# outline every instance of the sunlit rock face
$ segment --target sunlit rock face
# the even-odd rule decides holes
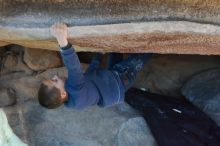
[[[8,123],[8,121],[6,115],[2,109],[0,109],[0,145],[3,146],[27,146],[27,144],[23,143],[13,132],[11,128]]]
[[[55,22],[60,21],[67,22],[70,26],[77,25],[77,26],[108,24],[114,24],[135,22],[139,22],[159,20],[187,20],[200,22],[215,23],[220,23],[219,15],[220,1],[216,0],[171,0],[122,0],[118,1],[112,0],[76,0],[78,1],[72,0],[1,0],[1,6],[0,4],[1,11],[0,15],[1,25],[5,26],[30,27],[47,27]]]
[[[57,50],[58,48],[56,43],[49,32],[49,28],[54,22],[61,21],[66,23],[70,26],[69,33],[69,41],[75,45],[77,51],[126,52],[149,52],[164,53],[187,54],[211,54],[220,55],[220,38],[220,29],[218,25],[220,21],[219,9],[220,3],[218,0],[212,0],[208,1],[196,0],[143,0],[139,1],[133,0],[120,0],[122,1],[108,0],[101,1],[95,0],[41,0],[37,1],[33,0],[0,0],[0,47],[12,43],[32,48]]]

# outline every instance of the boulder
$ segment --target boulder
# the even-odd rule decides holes
[[[30,146],[39,146],[37,145],[46,146],[76,146],[121,146],[122,142],[126,143],[124,139],[131,136],[134,136],[132,140],[128,143],[132,145],[142,144],[147,141],[147,145],[153,143],[154,141],[150,132],[145,122],[136,111],[126,104],[123,104],[107,108],[100,108],[96,106],[93,106],[81,111],[78,111],[73,109],[69,109],[63,106],[57,109],[49,110],[44,108],[40,106],[36,99],[31,99],[13,108],[12,107],[5,109],[8,119],[10,125],[15,132],[22,140],[27,142]],[[13,123],[17,120],[16,124]],[[12,116],[14,115],[20,115],[18,116]]]
[[[220,28],[217,24],[220,22],[219,15],[220,10],[219,7],[220,4],[218,0],[201,1],[195,0],[143,0],[139,1],[131,0],[122,0],[118,1],[112,0],[105,1],[87,0],[38,0],[0,0],[0,46],[11,44],[18,44],[30,48],[58,50],[57,42],[50,34],[49,27],[56,22],[63,22],[68,24],[69,28],[69,41],[74,44],[77,51],[124,52],[150,52],[161,53],[192,54],[213,54],[220,55]]]
[[[63,21],[67,23],[71,26],[80,26],[112,24],[149,21],[160,20],[164,21],[171,20],[187,20],[199,22],[205,22],[220,23],[219,14],[220,2],[217,0],[202,1],[194,0],[156,0],[158,1],[150,0],[143,0],[139,1],[131,0],[123,0],[119,1],[111,0],[105,1],[83,0],[77,0],[79,1],[71,0],[31,0],[33,1],[25,0],[1,0],[0,11],[0,20],[2,26],[11,26],[24,28],[28,28],[39,27],[39,28],[46,27],[58,21]]]
[[[53,68],[60,67],[62,64],[61,57],[60,59],[59,52],[53,51],[44,50],[36,49],[25,48],[24,55],[24,60],[27,65],[33,70],[35,71],[44,70],[51,68]]]
[[[18,72],[26,74],[31,74],[33,72],[25,63],[24,65],[23,56],[23,47],[16,45],[9,45],[11,46],[7,46],[2,52],[1,59],[1,75],[5,75]]]
[[[183,87],[182,89],[182,93],[188,100],[207,114],[220,126],[220,105],[219,107],[220,101],[220,68],[216,68],[218,69],[214,69],[202,72],[194,76],[189,80],[186,83]]]
[[[215,68],[220,66],[220,61],[218,56],[205,56],[185,55],[158,55],[153,58],[152,58],[150,62],[146,64],[144,68],[138,75],[134,86],[138,88],[144,88],[154,93],[156,93],[169,96],[178,97],[182,97],[181,90],[182,87],[185,82],[194,75],[200,72],[208,69]]]

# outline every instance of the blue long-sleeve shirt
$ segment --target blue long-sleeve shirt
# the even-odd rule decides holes
[[[83,72],[81,68],[80,62],[76,53],[73,47],[72,47],[65,49],[65,50],[61,48],[61,55],[68,72],[68,77],[66,81],[65,82],[65,88],[67,92],[68,96],[68,101],[65,102],[65,106],[77,109],[82,109],[92,105],[96,104],[102,107],[110,106],[116,104],[120,103],[124,101],[124,87],[121,81],[121,80],[117,74],[117,72],[109,70],[103,70],[99,69],[99,65],[100,63],[96,60],[92,61],[85,74]]]

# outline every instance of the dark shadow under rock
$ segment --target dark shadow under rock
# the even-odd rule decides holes
[[[220,126],[220,68],[218,68],[216,69],[209,70],[198,74],[193,77],[187,82],[186,83],[182,89],[182,94],[191,102],[202,110],[207,114]]]
[[[188,55],[157,55],[156,57],[152,58],[152,60],[148,63],[146,65],[142,71],[138,74],[135,84],[135,87],[140,88],[144,88],[154,93],[175,97],[182,97],[181,90],[182,87],[185,82],[194,75],[202,71],[213,68],[220,67],[220,57],[218,56],[210,56]]]

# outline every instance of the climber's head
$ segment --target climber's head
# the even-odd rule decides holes
[[[56,75],[51,79],[47,80],[46,80],[41,83],[38,93],[38,98],[40,105],[47,108],[52,109],[56,108],[62,105],[67,99],[67,93],[65,89],[65,78],[60,77]]]

